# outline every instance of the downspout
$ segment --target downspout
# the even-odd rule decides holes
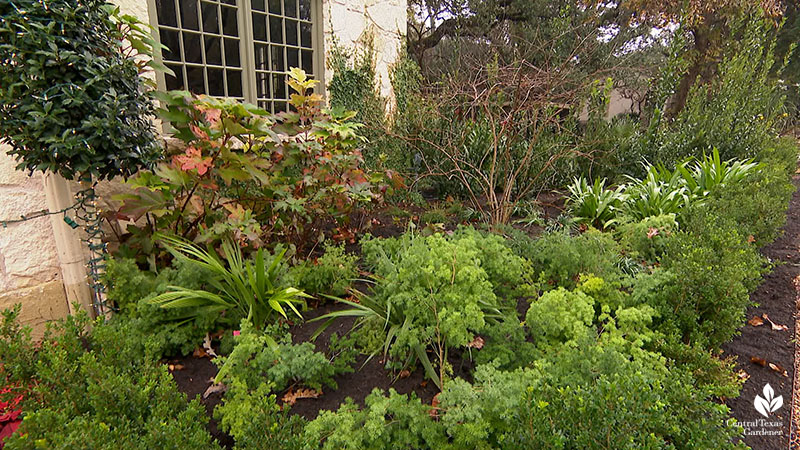
[[[87,274],[86,261],[84,252],[85,246],[82,242],[79,229],[74,229],[64,222],[62,214],[50,215],[51,224],[59,261],[62,277],[70,314],[76,314],[75,303],[94,317],[92,302],[92,293],[87,280]],[[59,175],[47,171],[43,177],[47,206],[50,211],[55,211],[70,207],[76,202],[67,181]]]

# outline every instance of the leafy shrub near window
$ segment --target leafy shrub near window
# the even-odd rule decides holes
[[[9,151],[19,162],[18,168],[29,171],[48,171],[60,174],[68,179],[81,178],[103,179],[130,175],[153,161],[160,153],[151,119],[154,111],[149,92],[151,86],[138,75],[153,63],[136,59],[140,52],[149,54],[155,44],[145,27],[132,17],[119,15],[112,5],[103,0],[74,1],[68,0],[41,1],[31,0],[17,0],[0,4],[0,115],[0,136],[13,147]]]
[[[41,344],[34,346],[26,333],[19,333],[19,328],[13,325],[17,314],[3,313],[0,340],[0,367],[12,368],[13,372],[8,372],[9,381],[32,386],[22,405],[24,419],[17,432],[5,441],[5,449],[63,448],[125,448],[138,449],[187,447],[201,449],[218,448],[205,428],[207,417],[201,404],[196,400],[187,403],[185,395],[178,391],[166,367],[158,362],[153,351],[153,342],[149,337],[130,325],[121,326],[104,324],[100,321],[93,323],[91,334],[86,331],[90,321],[84,312],[50,326]],[[8,351],[27,347],[29,352]],[[26,370],[15,370],[21,363],[25,364]]]
[[[349,212],[357,206],[380,200],[388,182],[400,183],[394,175],[367,172],[362,167],[360,124],[352,121],[353,113],[337,110],[321,110],[322,97],[310,91],[318,81],[309,79],[301,69],[291,69],[288,84],[293,89],[292,102],[296,112],[273,115],[252,105],[202,96],[194,97],[185,92],[173,92],[162,95],[165,107],[160,114],[174,127],[174,135],[186,144],[185,152],[159,164],[153,172],[143,172],[131,181],[136,190],[134,194],[117,197],[124,202],[119,213],[134,219],[147,216],[146,232],[139,232],[145,242],[157,231],[167,231],[192,239],[215,242],[224,236],[257,246],[272,242],[284,242],[299,245],[318,239],[320,220],[347,220]]]

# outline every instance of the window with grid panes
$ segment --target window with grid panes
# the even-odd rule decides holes
[[[169,49],[162,51],[163,63],[174,72],[176,76],[164,75],[164,86],[167,90],[184,89],[193,92],[248,101],[275,112],[289,109],[288,99],[291,93],[286,83],[286,75],[291,67],[300,67],[313,77],[315,73],[315,40],[314,0],[151,0],[151,6],[155,7],[159,41]]]

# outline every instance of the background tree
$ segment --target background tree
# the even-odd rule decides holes
[[[732,35],[733,24],[745,14],[760,14],[759,8],[769,17],[777,19],[782,15],[782,9],[778,0],[760,0],[756,2],[749,0],[720,0],[716,1],[698,0],[681,1],[673,0],[621,0],[617,5],[619,23],[631,26],[640,26],[664,28],[680,24],[681,30],[687,34],[686,47],[683,56],[688,63],[669,102],[665,112],[668,117],[675,117],[685,105],[690,90],[696,81],[707,83],[713,79],[718,65],[724,56],[725,48],[736,37]],[[597,5],[605,2],[593,0],[589,3]]]

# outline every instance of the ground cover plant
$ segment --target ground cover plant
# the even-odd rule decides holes
[[[161,93],[161,115],[182,145],[130,179],[134,192],[120,196],[120,216],[136,220],[104,275],[108,298],[119,310],[113,317],[90,320],[84,312],[52,324],[38,343],[19,324],[19,307],[4,311],[0,328],[0,426],[14,425],[1,442],[9,449],[62,448],[420,449],[636,449],[745,448],[742,428],[722,399],[738,396],[743,380],[719,350],[741,330],[754,291],[772,265],[758,250],[777,236],[785,218],[798,160],[797,140],[780,136],[783,100],[766,23],[760,13],[741,6],[724,28],[745,38],[717,47],[721,60],[689,90],[685,74],[689,31],[677,28],[667,46],[673,53],[653,78],[640,116],[606,122],[604,109],[616,81],[595,57],[617,58],[618,47],[594,39],[607,19],[590,9],[563,8],[541,33],[579,32],[591,48],[574,55],[573,33],[548,57],[520,38],[537,30],[529,16],[503,40],[500,30],[445,40],[445,45],[464,43],[478,71],[440,74],[436,83],[409,59],[393,70],[399,110],[387,115],[371,109],[386,104],[372,87],[371,48],[351,64],[346,53],[335,54],[331,109],[325,108],[312,80],[298,68],[288,73],[293,111],[273,115],[253,105],[181,92]],[[481,10],[449,24],[473,32],[476,22],[494,15]],[[408,50],[425,63],[425,41]],[[535,194],[546,187],[559,188],[548,201]],[[668,98],[666,92],[685,92],[686,98]],[[446,56],[463,50],[439,48]]]
[[[30,330],[22,327],[16,321],[19,312],[18,308],[3,312],[0,340],[1,367],[5,385],[24,387],[25,394],[19,406],[24,418],[15,433],[4,440],[5,449],[64,448],[86,447],[109,448],[123,446],[131,448],[217,448],[204,426],[207,418],[197,399],[187,403],[185,395],[178,391],[165,366],[159,363],[153,351],[153,341],[129,323],[123,326],[110,326],[98,321],[92,324],[85,313],[51,325],[42,342],[34,343],[30,337]]]

